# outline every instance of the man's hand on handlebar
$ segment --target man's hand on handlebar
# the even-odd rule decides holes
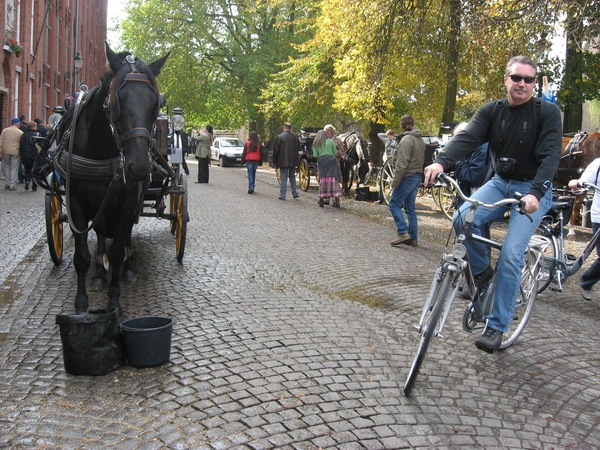
[[[526,194],[528,195],[523,196],[521,200],[522,202],[522,211],[527,214],[532,214],[536,212],[539,208],[539,200],[535,196],[531,194]]]
[[[443,166],[438,163],[434,163],[424,168],[424,187],[435,184],[437,179],[438,174],[443,172]]]

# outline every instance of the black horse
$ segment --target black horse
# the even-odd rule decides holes
[[[56,140],[62,143],[54,167],[65,179],[66,208],[75,241],[74,265],[76,269],[78,282],[75,303],[76,313],[81,314],[88,310],[88,296],[86,290],[86,277],[91,264],[91,256],[88,246],[88,232],[93,228],[98,236],[99,254],[105,238],[113,238],[109,253],[112,275],[108,293],[108,307],[116,307],[122,312],[120,302],[120,273],[126,254],[126,245],[131,246],[131,230],[139,215],[139,205],[147,188],[151,166],[150,149],[154,124],[159,113],[160,97],[156,79],[167,59],[168,55],[148,65],[127,53],[115,54],[106,43],[106,52],[109,68],[102,78],[102,83],[82,96],[63,118]]]
[[[357,178],[357,184],[365,184],[365,178],[369,170],[368,160],[369,160],[368,148],[366,142],[361,138],[357,132],[349,132],[351,133],[342,134],[337,137],[343,142],[344,152],[340,162],[340,166],[342,175],[342,192],[346,198],[350,198],[349,192],[352,186],[353,178]],[[353,169],[357,176],[353,175]]]

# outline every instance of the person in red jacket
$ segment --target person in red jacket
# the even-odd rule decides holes
[[[252,131],[248,140],[244,146],[241,163],[246,165],[247,169],[249,186],[248,190],[248,194],[254,194],[257,166],[262,165],[262,145],[260,142],[257,132]]]

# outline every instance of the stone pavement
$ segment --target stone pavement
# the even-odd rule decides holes
[[[44,192],[0,191],[1,260],[0,335],[0,448],[127,449],[425,449],[436,448],[595,449],[600,447],[600,338],[596,321],[600,316],[600,301],[582,301],[573,278],[562,292],[546,292],[538,299],[532,319],[516,345],[492,356],[478,351],[460,325],[464,305],[457,301],[443,339],[433,341],[410,399],[401,393],[417,342],[416,323],[450,224],[424,202],[419,213],[422,232],[419,247],[390,248],[395,232],[386,207],[344,200],[341,208],[318,208],[316,183],[297,200],[277,201],[278,187],[272,170],[260,169],[255,195],[247,195],[246,169],[211,167],[209,184],[193,184],[197,168],[190,160],[189,215],[185,260],[178,264],[168,222],[144,217],[133,230],[138,279],[121,287],[125,319],[149,315],[175,317],[170,361],[161,367],[142,369],[127,366],[102,377],[74,376],[65,373],[56,314],[72,314],[76,287],[71,234],[67,230],[63,264],[54,268],[45,241]],[[106,292],[89,292],[92,310],[106,305]]]

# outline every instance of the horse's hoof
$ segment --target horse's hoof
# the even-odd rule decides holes
[[[100,291],[105,289],[107,284],[107,280],[102,278],[93,278],[91,282],[91,287],[90,285],[91,290],[96,291]]]
[[[125,270],[124,272],[123,270],[122,277],[123,281],[128,282],[132,282],[136,281],[136,275],[135,271],[131,270]]]

